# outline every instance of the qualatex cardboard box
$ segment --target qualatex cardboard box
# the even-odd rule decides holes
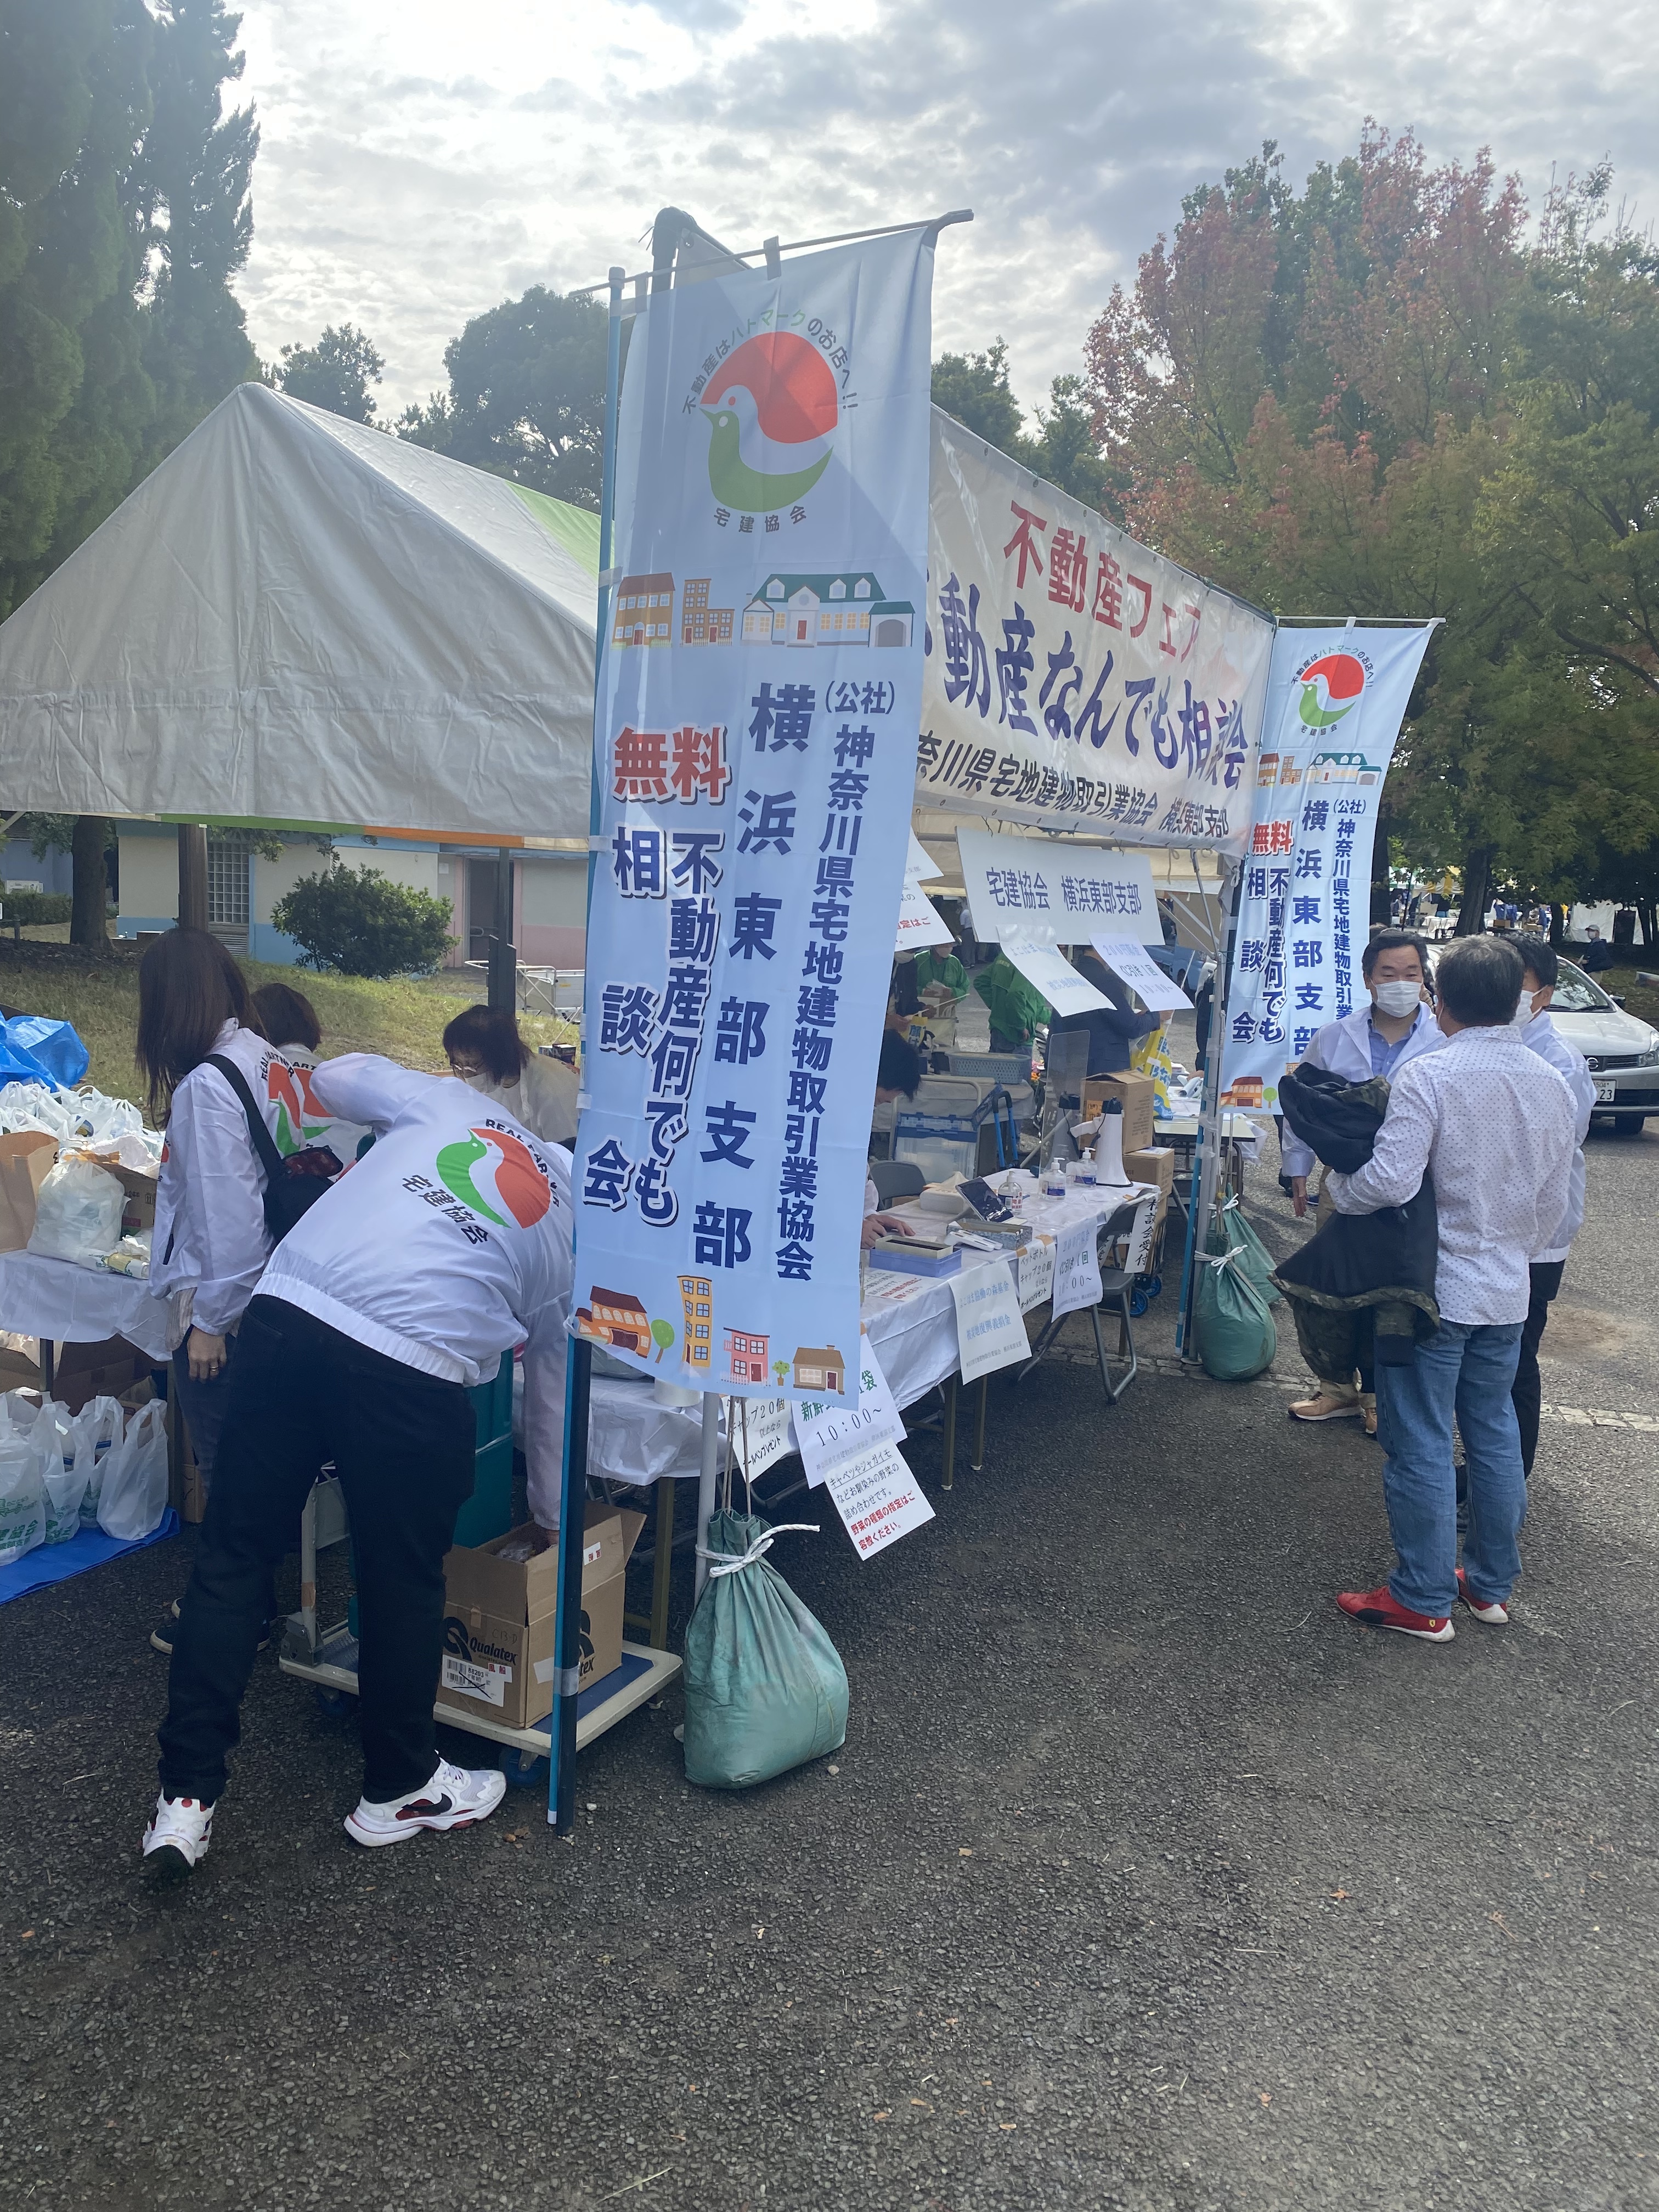
[[[1084,1119],[1090,1119],[1100,1110],[1103,1101],[1115,1097],[1121,1103],[1123,1122],[1121,1141],[1124,1156],[1152,1148],[1154,1141],[1153,1108],[1156,1087],[1152,1077],[1127,1070],[1113,1074],[1089,1078],[1085,1089]]]
[[[443,1702],[474,1706],[507,1727],[526,1728],[547,1717],[552,1705],[558,1553],[552,1547],[524,1560],[501,1557],[537,1534],[528,1522],[480,1547],[454,1547],[445,1559],[446,1602],[441,1693]],[[584,1691],[616,1669],[622,1659],[624,1568],[645,1523],[645,1516],[592,1500],[586,1505],[581,1602],[580,1686]]]

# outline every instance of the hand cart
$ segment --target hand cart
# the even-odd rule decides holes
[[[342,1486],[330,1475],[314,1486],[302,1515],[301,1534],[301,1607],[283,1623],[281,1671],[313,1686],[325,1711],[338,1713],[358,1691],[358,1640],[349,1618],[319,1632],[316,1607],[318,1551],[348,1540],[349,1529]],[[579,1751],[665,1688],[681,1672],[681,1658],[671,1652],[624,1641],[620,1667],[580,1695],[578,1705],[577,1747]],[[477,1706],[447,1704],[441,1693],[433,1708],[435,1721],[501,1746],[498,1763],[512,1784],[536,1782],[550,1750],[550,1719],[523,1729],[501,1725],[480,1714]]]

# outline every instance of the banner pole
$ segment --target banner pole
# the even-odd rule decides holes
[[[577,1337],[571,1342],[568,1362],[555,1638],[556,1696],[550,1727],[549,1822],[568,1834],[574,1825],[580,1661],[580,1596],[583,1559],[592,1358],[590,1344]],[[586,916],[590,925],[596,857],[591,847],[601,823],[599,782],[601,680],[610,628],[611,540],[616,470],[615,453],[619,389],[623,270],[613,265],[610,271],[610,301],[599,537],[599,568],[594,659],[594,754],[590,773],[590,837]],[[583,1073],[586,1077],[587,993],[585,949],[582,1037]],[[573,1206],[573,1261],[578,1209]]]
[[[1224,949],[1218,963],[1207,1052],[1204,1096],[1191,1189],[1176,1339],[1177,1352],[1187,1358],[1192,1328],[1194,1298],[1200,1222],[1207,1225],[1215,1195],[1217,1171],[1221,1149],[1221,1066],[1236,944],[1239,890],[1243,881],[1243,869],[1236,868],[1228,904]]]
[[[708,1524],[715,1507],[720,1438],[720,1394],[704,1393],[701,1403],[702,1431],[696,1530],[696,1553],[694,1601],[701,1597],[708,1576],[708,1563],[701,1554],[707,1546]]]

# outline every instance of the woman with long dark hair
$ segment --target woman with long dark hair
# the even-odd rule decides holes
[[[520,1126],[545,1142],[573,1148],[576,1133],[578,1079],[574,1069],[558,1059],[532,1050],[521,1039],[514,1014],[474,1004],[453,1018],[443,1032],[443,1044],[453,1073],[509,1112]]]
[[[173,1361],[172,1388],[187,1424],[205,1490],[210,1490],[227,1398],[227,1371],[238,1328],[273,1246],[264,1209],[264,1178],[244,1104],[230,1077],[210,1062],[217,1058],[234,1068],[282,1153],[326,1143],[330,1123],[314,1109],[300,1074],[264,1037],[243,973],[222,943],[206,932],[179,927],[157,938],[140,963],[137,1054],[152,1120],[166,1129],[152,1244],[150,1287],[158,1294],[187,1293],[190,1328]],[[150,1640],[156,1650],[170,1651],[177,1605]]]

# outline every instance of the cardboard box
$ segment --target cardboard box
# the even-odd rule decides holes
[[[20,1250],[25,1247],[34,1225],[37,1192],[57,1158],[58,1140],[46,1132],[23,1132],[0,1137],[0,1251]]]
[[[152,1361],[118,1336],[94,1344],[64,1343],[58,1347],[51,1395],[74,1413],[79,1411],[95,1395],[121,1396],[149,1374]],[[43,1389],[43,1377],[39,1360],[18,1351],[0,1351],[0,1389]]]
[[[1175,1155],[1173,1147],[1158,1146],[1130,1152],[1126,1151],[1123,1158],[1124,1171],[1135,1182],[1156,1186],[1165,1199],[1172,1193],[1175,1166]]]
[[[445,1559],[446,1609],[440,1692],[443,1701],[464,1708],[470,1705],[507,1727],[526,1728],[546,1717],[552,1709],[558,1554],[552,1547],[520,1561],[499,1556],[536,1533],[528,1522],[479,1547],[454,1547]],[[586,1510],[580,1685],[585,1691],[621,1664],[624,1571],[647,1516],[592,1500]]]
[[[1122,1146],[1124,1155],[1152,1148],[1154,1137],[1153,1109],[1155,1085],[1152,1077],[1126,1070],[1114,1074],[1090,1078],[1085,1085],[1082,1119],[1089,1120],[1100,1111],[1104,1101],[1115,1097],[1122,1104]]]
[[[125,1196],[122,1220],[122,1236],[131,1236],[153,1229],[155,1217],[158,1172],[131,1169],[111,1158],[88,1154],[96,1164],[120,1182]]]

